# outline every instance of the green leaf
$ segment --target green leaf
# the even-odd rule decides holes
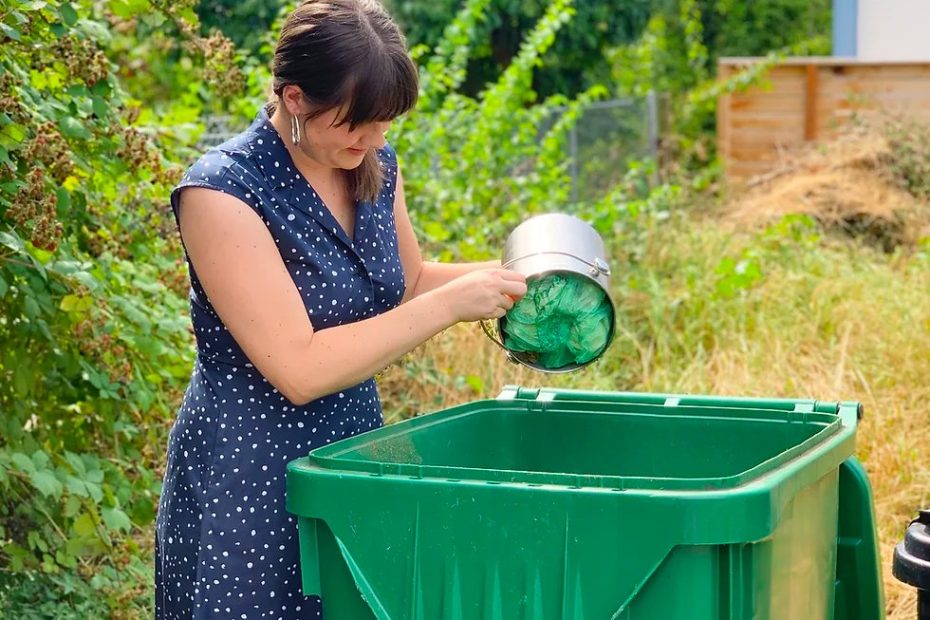
[[[38,247],[34,247],[31,249],[31,253],[38,263],[43,265],[49,262],[54,255],[53,253],[47,250]]]
[[[30,479],[33,485],[43,496],[47,497],[52,496],[56,498],[60,496],[63,490],[61,482],[55,477],[54,473],[48,470],[40,470],[31,474]]]
[[[59,260],[48,266],[49,270],[60,275],[66,276],[70,276],[83,267],[82,262],[71,260]]]
[[[98,96],[92,96],[92,108],[95,115],[99,118],[105,118],[108,116],[109,108],[105,100]]]
[[[103,493],[101,487],[97,484],[85,481],[84,485],[88,492],[91,498],[94,502],[99,504],[103,498]]]
[[[56,550],[55,558],[59,565],[72,569],[76,567],[77,563],[77,559],[63,550],[59,549],[60,550]]]
[[[80,271],[72,275],[73,277],[78,283],[82,284],[92,290],[96,290],[100,285],[100,283],[92,274],[85,271]]]
[[[85,512],[80,515],[74,522],[73,527],[74,531],[81,537],[85,538],[96,537],[96,528],[93,519],[89,514]]]
[[[105,98],[111,96],[112,88],[108,80],[101,80],[92,85],[91,92],[95,95],[100,96]]]
[[[74,310],[77,306],[80,300],[80,296],[70,294],[63,297],[59,305],[60,309],[66,312],[70,312]]]
[[[32,459],[34,463],[38,469],[43,469],[48,468],[50,464],[50,460],[47,454],[41,450],[37,450],[32,454]]]
[[[10,570],[15,573],[23,571],[25,567],[25,562],[31,555],[31,553],[15,544],[9,544],[4,547],[4,551],[10,559],[9,566]]]
[[[484,391],[485,387],[484,381],[480,377],[476,375],[468,375],[465,379],[467,385],[469,385],[475,393],[480,394]]]
[[[110,530],[127,531],[131,529],[131,523],[125,512],[118,508],[105,508],[101,509],[103,521]]]
[[[11,460],[16,467],[21,471],[31,474],[36,471],[33,461],[27,455],[20,453],[12,453]]]
[[[155,507],[150,497],[145,494],[134,504],[132,511],[132,516],[137,524],[143,525],[151,523],[155,518]]]
[[[87,546],[86,542],[83,538],[76,536],[69,536],[65,544],[65,552],[71,556],[82,556],[86,551]]]
[[[86,479],[91,482],[98,483],[102,483],[104,479],[104,472],[100,469],[89,469],[86,474]]]
[[[104,493],[103,503],[108,507],[112,507],[118,504],[116,497],[111,486],[103,486],[102,489]]]
[[[0,131],[0,138],[3,138],[6,144],[13,146],[19,145],[25,138],[27,134],[27,130],[23,125],[16,123],[12,123],[3,127],[2,131]]]
[[[71,27],[77,22],[78,16],[75,10],[70,3],[65,3],[60,6],[59,11],[63,21],[67,26]]]
[[[19,189],[27,186],[24,182],[16,180],[6,183],[0,184],[0,189],[5,193],[12,195],[16,193]]]
[[[74,476],[68,476],[66,482],[66,487],[70,493],[78,497],[89,497],[89,493],[83,480]]]
[[[72,495],[67,498],[62,513],[64,517],[69,518],[77,514],[80,510],[81,506],[81,502],[79,498]]]
[[[103,48],[109,48],[112,43],[112,34],[109,28],[109,25],[106,20],[85,20],[81,22],[80,27],[84,34],[90,39],[94,41]]]
[[[112,12],[119,17],[128,18],[148,10],[150,7],[148,0],[115,0],[110,3],[109,7]]]
[[[63,187],[59,187],[56,189],[57,207],[58,211],[63,214],[71,210],[71,196],[67,189]]]
[[[63,135],[70,138],[81,139],[87,139],[91,138],[91,134],[87,127],[77,119],[71,116],[66,116],[61,119],[59,123],[60,130]]]
[[[16,41],[21,41],[21,34],[18,30],[7,24],[0,22],[0,31],[8,37]]]
[[[8,292],[9,286],[5,280],[1,275],[0,277],[0,299],[2,299],[6,294]]]
[[[446,241],[450,236],[450,232],[442,225],[436,222],[430,221],[424,226],[424,230],[427,236],[432,240],[436,242]]]
[[[40,310],[40,308],[34,297],[29,296],[25,298],[24,305],[24,311],[26,315],[29,319],[34,319],[38,317]]]
[[[30,370],[25,366],[21,365],[16,367],[12,374],[14,374],[13,381],[14,388],[18,396],[24,397],[29,393],[30,387]]]
[[[197,23],[199,18],[196,11],[194,6],[188,6],[181,10],[179,16],[186,21],[193,23]]]
[[[65,89],[69,96],[75,99],[82,99],[90,96],[89,90],[85,84],[74,84]],[[72,106],[75,105],[76,102],[72,102]]]
[[[75,472],[79,475],[83,475],[87,472],[83,461],[80,456],[72,452],[66,451],[65,456],[66,461],[71,465]]]
[[[24,247],[23,241],[16,235],[8,232],[0,232],[0,243],[10,249],[18,253],[23,251]]]
[[[35,322],[43,336],[50,342],[55,343],[56,339],[51,332],[46,321],[42,319],[39,319]]]

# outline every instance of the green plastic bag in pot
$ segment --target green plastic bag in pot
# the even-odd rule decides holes
[[[548,274],[529,281],[527,294],[515,304],[501,323],[503,343],[509,351],[527,354],[539,365],[547,369],[556,370],[572,365],[583,365],[597,358],[608,345],[613,319],[613,308],[604,290],[595,282],[578,274],[565,272]]]

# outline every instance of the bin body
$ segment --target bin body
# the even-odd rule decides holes
[[[304,592],[323,596],[325,613],[340,620],[537,619],[662,619],[717,620],[797,618],[833,620],[835,608],[851,606],[839,592],[861,592],[871,578],[869,568],[837,571],[840,473],[853,452],[857,406],[804,401],[772,401],[509,389],[497,400],[472,403],[406,421],[322,448],[289,465],[287,507],[298,519]],[[856,618],[879,618],[858,604]]]

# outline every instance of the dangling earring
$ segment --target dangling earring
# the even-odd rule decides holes
[[[300,125],[296,116],[291,116],[291,135],[292,143],[296,146],[300,143],[301,139]]]

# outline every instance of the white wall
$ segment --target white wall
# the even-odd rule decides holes
[[[930,60],[930,0],[858,0],[858,11],[857,28],[858,32],[857,55],[862,60]]]

